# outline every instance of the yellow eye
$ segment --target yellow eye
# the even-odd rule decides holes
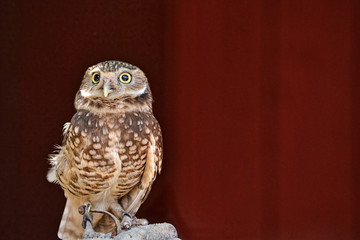
[[[132,77],[130,73],[125,72],[123,73],[119,76],[119,80],[123,83],[130,83],[132,79]]]
[[[98,84],[100,81],[100,74],[96,72],[94,73],[93,73],[92,77],[92,81],[94,84]]]

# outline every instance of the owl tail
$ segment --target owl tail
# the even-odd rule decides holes
[[[78,212],[78,208],[80,205],[73,201],[68,198],[66,204],[60,224],[58,232],[58,238],[65,240],[76,240],[82,237],[84,230],[81,225],[82,221],[82,215]]]

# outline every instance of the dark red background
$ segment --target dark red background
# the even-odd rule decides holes
[[[360,4],[356,0],[340,1],[321,0],[317,1],[222,1],[158,0],[88,1],[10,1],[1,1],[1,179],[1,237],[7,239],[50,239],[55,239],[65,200],[61,187],[46,182],[47,156],[62,139],[61,133],[62,125],[74,115],[73,100],[86,68],[100,61],[114,59],[130,62],[140,67],[147,73],[155,99],[154,112],[162,127],[164,136],[165,156],[162,175],[158,178],[148,199],[139,212],[139,217],[146,217],[152,222],[169,222],[174,223],[182,239],[360,239],[360,166],[359,59]]]

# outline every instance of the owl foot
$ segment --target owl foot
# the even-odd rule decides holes
[[[95,232],[93,229],[93,218],[92,213],[99,213],[108,215],[114,222],[115,224],[115,228],[113,232],[109,233],[112,238],[121,232],[121,225],[119,221],[114,215],[109,212],[103,210],[99,210],[91,209],[91,205],[89,202],[88,204],[80,206],[79,209],[79,213],[83,215],[84,215],[82,225],[85,230],[84,235],[85,236],[86,234],[87,238],[93,237],[91,238],[103,236],[105,234]]]
[[[128,214],[124,212],[122,215],[121,228],[124,229],[130,229],[132,227],[146,225],[147,225],[150,223],[146,220],[148,219],[139,219],[134,216],[132,217]]]
[[[123,212],[122,216],[121,227],[123,229],[129,229],[131,228],[132,218],[128,213],[124,212]]]
[[[93,217],[91,211],[91,205],[92,204],[88,203],[85,205],[80,206],[78,210],[81,215],[82,213],[83,217],[82,226],[85,230],[87,226],[87,222],[89,222],[92,227],[93,219]]]
[[[148,225],[149,223],[147,219],[143,218],[141,218],[139,219],[134,216],[132,222],[132,227],[139,226]]]
[[[93,226],[93,218],[91,210],[91,205],[89,202],[88,204],[80,206],[78,210],[81,215],[82,213],[83,217],[82,226],[85,230],[83,236],[83,238],[95,238],[100,237],[103,235],[100,233],[98,233],[94,231]]]
[[[85,230],[82,237],[84,239],[102,238],[110,238],[115,236],[112,232],[108,233],[107,234],[94,231],[94,230],[91,223],[88,221],[86,221],[86,225]]]

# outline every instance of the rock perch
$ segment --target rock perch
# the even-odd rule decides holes
[[[177,236],[177,232],[175,228],[172,224],[166,223],[160,223],[156,224],[152,224],[141,226],[134,227],[129,230],[125,230],[121,231],[118,235],[111,239],[111,233],[107,234],[103,234],[99,233],[99,236],[95,238],[88,238],[85,236],[91,235],[92,231],[92,227],[87,227],[84,233],[82,240],[102,240],[106,239],[121,240],[181,240]],[[86,224],[90,224],[89,222]]]

